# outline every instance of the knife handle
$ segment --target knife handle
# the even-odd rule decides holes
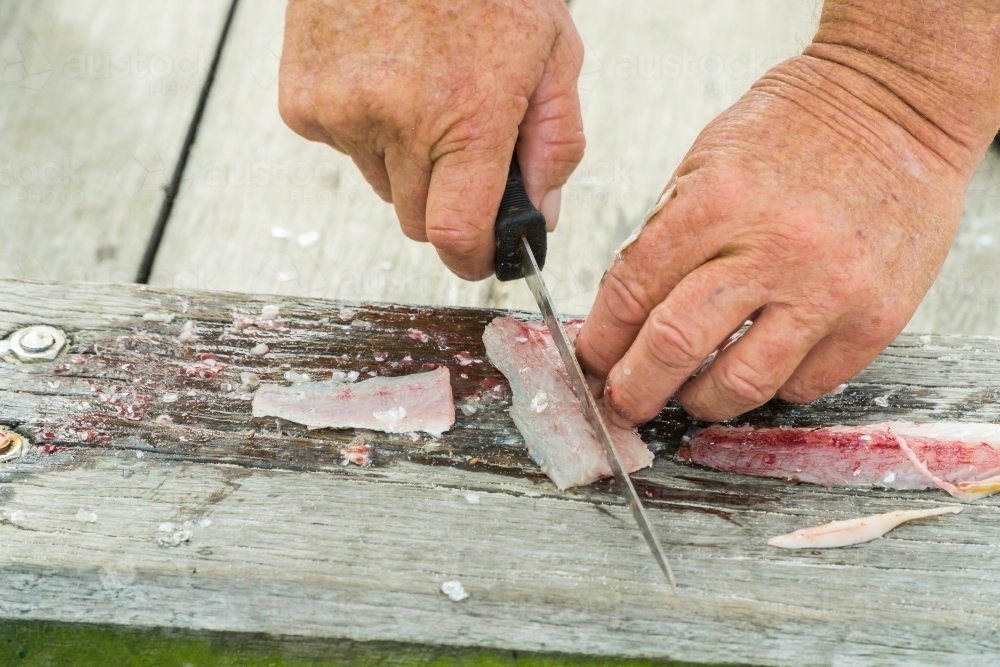
[[[547,244],[546,224],[543,214],[533,206],[526,193],[522,174],[515,154],[511,160],[506,186],[498,211],[495,226],[496,253],[495,258],[495,274],[500,281],[510,281],[524,277],[521,249],[521,239],[526,237],[540,269],[544,266]]]

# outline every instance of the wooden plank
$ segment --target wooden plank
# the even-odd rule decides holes
[[[481,329],[493,311],[359,306],[304,299],[279,300],[289,331],[235,330],[232,317],[261,311],[268,298],[120,286],[54,286],[9,282],[1,285],[0,332],[39,321],[62,327],[72,335],[72,348],[64,359],[31,367],[0,363],[0,422],[15,426],[36,443],[26,459],[0,468],[0,618],[103,623],[377,641],[759,664],[945,664],[997,654],[1000,604],[992,592],[1000,578],[1000,500],[986,498],[956,517],[903,526],[886,538],[852,550],[780,553],[763,545],[768,536],[834,518],[949,502],[943,493],[833,490],[709,471],[676,461],[670,454],[688,425],[673,405],[643,431],[661,450],[653,468],[635,476],[679,575],[680,595],[671,597],[616,491],[607,483],[559,493],[527,458],[508,415],[503,381],[488,364],[463,364],[455,357],[482,359]],[[247,397],[222,389],[247,370],[275,382],[289,369],[321,378],[335,369],[400,374],[404,352],[422,364],[449,364],[458,400],[486,391],[496,395],[439,439],[374,436],[374,467],[341,466],[338,450],[355,432],[310,431],[250,417]],[[903,336],[841,394],[802,408],[774,402],[743,420],[756,425],[858,423],[894,418],[1000,421],[1000,390],[992,379],[1000,353],[996,338]],[[215,377],[200,379],[178,371],[208,353],[227,366]],[[462,580],[471,598],[453,604],[438,591],[442,581]],[[175,340],[184,318],[196,320],[201,338],[192,346]],[[142,321],[145,312],[173,312],[179,318],[168,325]],[[247,354],[261,340],[275,350],[264,359]],[[169,546],[177,530],[190,530],[190,540]],[[406,335],[413,327],[429,334],[425,344]]]
[[[163,200],[163,188],[171,176],[200,94],[230,2],[226,0],[180,0],[169,3],[138,3],[127,0],[45,0],[0,3],[0,217],[0,242],[5,254],[0,277],[59,280],[134,281]]]

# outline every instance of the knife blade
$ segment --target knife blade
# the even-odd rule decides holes
[[[499,280],[511,280],[523,277],[536,301],[565,367],[572,387],[606,457],[613,475],[643,536],[672,590],[676,592],[676,580],[656,533],[651,525],[639,497],[614,448],[611,437],[560,319],[553,306],[551,297],[541,276],[541,268],[546,250],[545,225],[544,216],[532,205],[525,192],[520,169],[515,155],[512,159],[505,191],[498,215],[496,229],[497,248],[496,271]],[[535,256],[540,251],[541,261]]]

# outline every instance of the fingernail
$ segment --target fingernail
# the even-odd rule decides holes
[[[551,190],[543,196],[539,209],[542,213],[546,221],[546,227],[549,232],[554,231],[557,225],[561,207],[561,187]]]

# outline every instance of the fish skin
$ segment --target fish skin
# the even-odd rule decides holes
[[[766,542],[769,546],[786,549],[807,549],[839,548],[865,543],[881,537],[901,524],[911,520],[945,514],[959,514],[963,509],[960,505],[920,510],[900,510],[887,513],[831,522],[826,524],[800,529],[787,534],[771,538]]]
[[[698,432],[679,452],[680,456],[692,462],[735,473],[788,479],[827,486],[867,487],[876,486],[899,490],[932,488],[939,485],[915,466],[900,445],[899,438],[903,437],[910,448],[935,476],[953,485],[982,481],[994,477],[1000,470],[1000,425],[950,422],[940,422],[919,425],[905,422],[887,422],[868,426],[850,427],[796,428],[790,429],[711,426]]]
[[[525,322],[509,317],[498,317],[486,326],[483,338],[489,360],[507,377],[512,389],[513,396],[510,414],[527,445],[529,455],[560,490],[588,484],[612,474],[603,450],[587,420],[547,328],[540,322]],[[626,430],[608,423],[608,428],[623,467],[630,472],[649,466],[655,458],[634,430]],[[566,323],[567,332],[573,340],[583,323],[579,320]],[[538,411],[539,401],[531,402],[543,392],[546,398],[546,408]],[[597,400],[603,411],[605,406],[604,400]]]
[[[421,431],[437,436],[451,428],[455,420],[455,407],[448,368],[442,367],[429,372],[393,377],[376,377],[355,383],[343,383],[335,381],[309,382],[290,386],[262,385],[255,393],[252,404],[253,417],[276,417],[312,428],[353,428],[368,429],[390,433],[401,433]]]

